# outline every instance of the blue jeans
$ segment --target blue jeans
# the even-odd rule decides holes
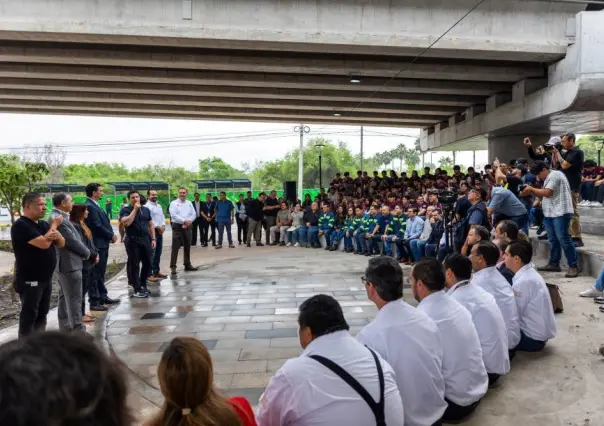
[[[565,256],[566,256],[569,268],[576,268],[578,264],[576,249],[571,239],[570,232],[570,222],[573,215],[571,214],[567,214],[557,217],[544,217],[544,224],[547,232],[548,240],[550,247],[550,256],[549,263],[553,265],[559,265],[561,258],[561,250],[564,250]]]
[[[379,241],[380,243],[382,234],[377,233],[373,237],[367,238],[367,247],[369,252],[372,253],[377,252],[378,255],[379,253],[379,247],[378,243]]]
[[[529,214],[530,220],[535,226],[539,226],[539,227],[543,226],[543,220],[544,218],[542,209],[539,205],[539,207],[532,207]]]
[[[328,247],[330,246],[331,238],[332,234],[336,233],[334,229],[325,229],[327,230],[322,230],[323,232],[324,238],[325,236],[326,247]]]
[[[425,253],[424,253],[426,257],[437,258],[438,246],[437,244],[426,244],[425,247]]]
[[[383,251],[384,253],[383,254],[387,256],[392,256],[392,240],[395,235],[387,235],[386,241],[384,241],[383,246],[384,247]]]
[[[521,331],[521,339],[518,346],[514,349],[518,351],[531,352],[538,352],[542,350],[545,346],[547,342],[537,341],[529,337]]]
[[[580,192],[581,198],[582,200],[591,201],[595,201],[595,193],[596,195],[594,182],[582,182],[580,186]]]
[[[338,231],[333,231],[330,236],[329,245],[337,247],[341,239],[344,238],[346,231],[342,230]]]
[[[595,288],[600,291],[604,291],[604,267],[603,267],[599,274],[595,284]]]
[[[413,257],[416,262],[420,260],[424,255],[425,251],[425,247],[427,240],[422,240],[416,239],[410,241],[410,246]]]
[[[153,249],[152,264],[151,271],[153,275],[157,275],[160,271],[160,263],[163,245],[163,234],[160,234],[156,231],[155,235],[156,239],[156,246],[154,250]]]
[[[403,239],[399,239],[395,242],[398,252],[398,258],[400,259],[404,259],[408,260],[412,257],[412,253],[410,251],[409,242],[405,243]]]
[[[441,246],[440,248],[439,246],[438,252],[437,259],[442,262],[446,258],[447,254],[446,246]]]
[[[517,216],[509,217],[509,219],[517,224],[519,229],[523,231],[527,236],[529,232],[529,218],[528,213],[523,215]]]
[[[223,239],[223,232],[226,228],[227,237],[229,245],[232,245],[231,224],[230,220],[228,221],[219,221],[217,222],[218,228],[218,245],[222,245]]]
[[[290,232],[290,236],[289,241],[291,241],[293,245],[297,243],[301,244],[306,244],[307,229],[305,226],[301,226]]]
[[[367,243],[366,232],[364,232],[358,231],[356,236],[357,248],[357,252],[360,253],[364,253],[368,252]]]
[[[320,245],[318,237],[318,227],[316,226],[305,227],[307,236],[306,243],[309,244]]]

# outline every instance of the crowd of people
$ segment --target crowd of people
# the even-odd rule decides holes
[[[328,425],[340,422],[355,426],[378,425],[436,426],[465,419],[477,408],[491,386],[510,371],[511,362],[517,351],[539,352],[557,334],[552,303],[545,282],[532,266],[532,246],[526,241],[512,241],[505,249],[504,263],[515,275],[511,286],[498,270],[499,248],[491,241],[481,241],[473,247],[469,257],[457,253],[448,255],[443,262],[427,257],[415,263],[408,276],[413,296],[420,303],[415,308],[403,300],[403,270],[395,259],[385,255],[370,259],[362,280],[368,298],[378,309],[377,315],[355,338],[351,335],[341,305],[330,295],[315,295],[303,302],[298,309],[299,342],[303,350],[301,356],[288,360],[271,379],[254,414],[249,402],[243,397],[226,398],[215,388],[211,356],[201,341],[191,337],[177,337],[165,348],[157,369],[159,387],[165,399],[159,412],[146,422],[146,426],[198,425],[275,426],[294,424]],[[126,380],[121,366],[81,333],[48,332],[31,334],[0,346],[0,424],[19,426],[50,424],[130,426],[134,421],[128,408]],[[49,228],[47,240],[58,246],[65,244],[53,228]]]

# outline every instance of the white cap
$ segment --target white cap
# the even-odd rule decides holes
[[[560,144],[562,141],[560,137],[558,136],[553,136],[555,137],[551,137],[547,143],[546,142],[545,146],[555,146],[556,144]]]

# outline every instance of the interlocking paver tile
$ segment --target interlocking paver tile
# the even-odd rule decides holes
[[[215,324],[219,323],[223,324],[232,323],[246,323],[251,321],[252,317],[248,315],[249,316],[227,316],[229,317],[221,316],[217,317],[213,316],[214,317],[208,317],[204,323],[205,324]]]
[[[299,348],[280,348],[258,349],[244,349],[240,351],[239,360],[243,361],[246,360],[269,360],[287,358],[297,357],[302,351],[302,349],[298,347]]]
[[[214,366],[213,364],[215,374],[225,374],[248,373],[262,373],[266,372],[267,364],[267,360],[252,360],[248,361],[220,361],[214,362]]]
[[[298,337],[292,337],[288,338],[272,338],[270,342],[270,348],[296,348],[300,346],[300,342]]]
[[[298,332],[297,328],[281,328],[283,329],[263,330],[253,330],[247,331],[246,336],[247,339],[282,338],[297,337]]]
[[[144,314],[141,318],[141,319],[145,320],[146,319],[169,319],[184,318],[187,316],[187,312],[175,312],[167,313],[152,312]]]
[[[177,326],[168,326],[152,325],[147,326],[139,326],[133,327],[127,330],[127,334],[133,335],[138,334],[150,334],[166,332],[171,332],[175,330]]]
[[[250,348],[269,348],[271,341],[270,339],[219,339],[216,345],[216,349],[228,349],[237,348],[241,349]]]
[[[243,330],[247,331],[248,330],[271,330],[273,327],[272,323],[242,323],[226,324],[224,328],[225,331],[229,330],[230,331]]]
[[[231,389],[244,388],[265,388],[268,384],[272,375],[268,373],[239,373],[234,375],[231,384]]]

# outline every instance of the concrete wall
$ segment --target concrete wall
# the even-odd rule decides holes
[[[382,48],[373,52],[405,55],[418,52],[443,33],[476,4],[475,0],[334,0],[329,1],[223,0],[32,0],[25,1],[0,0],[0,29],[6,32],[4,37],[18,38],[20,32],[82,33],[98,40],[101,35],[161,37],[165,40],[137,40],[138,43],[170,43],[166,37],[195,40],[204,39],[216,40],[214,46],[219,47],[228,41],[242,41],[241,47],[250,42],[279,43],[282,49],[286,43],[304,43],[312,51],[322,44],[341,46],[378,46]],[[586,5],[526,0],[510,0],[503,2],[486,1],[440,41],[428,54],[442,56],[441,51],[449,51],[450,57],[464,57],[462,52],[472,51],[483,52],[476,59],[503,59],[550,61],[563,55],[571,38],[566,33],[567,20]]]

